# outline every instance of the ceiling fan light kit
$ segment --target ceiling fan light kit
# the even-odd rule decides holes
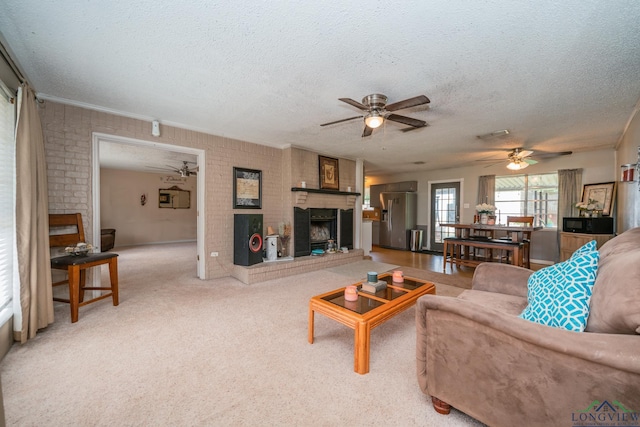
[[[410,130],[428,126],[425,121],[390,113],[394,111],[430,103],[430,100],[425,95],[421,95],[401,101],[387,105],[387,96],[380,94],[372,94],[364,97],[361,103],[349,98],[339,98],[339,100],[355,107],[367,113],[363,115],[321,124],[320,126],[326,126],[364,117],[365,127],[361,137],[366,137],[371,135],[373,130],[381,126],[385,120],[389,120],[411,126]]]
[[[367,126],[373,129],[377,128],[383,124],[384,119],[377,111],[373,111],[373,112],[367,115],[364,120]]]
[[[507,166],[508,169],[513,170],[520,170],[525,168],[529,166],[529,163],[519,160],[512,160]]]

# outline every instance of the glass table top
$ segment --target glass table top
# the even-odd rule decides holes
[[[360,314],[364,314],[389,302],[419,288],[430,285],[429,282],[415,280],[406,278],[402,283],[392,281],[392,274],[379,275],[379,280],[387,281],[387,288],[373,294],[361,290],[363,281],[353,285],[358,287],[358,298],[354,301],[346,301],[344,297],[344,289],[339,290],[323,297],[322,299],[339,306],[350,310]]]

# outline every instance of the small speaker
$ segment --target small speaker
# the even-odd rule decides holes
[[[238,265],[247,266],[253,265],[263,261],[262,255],[263,241],[262,235],[263,227],[263,214],[234,214],[234,264]]]

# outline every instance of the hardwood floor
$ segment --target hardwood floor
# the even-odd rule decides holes
[[[430,254],[399,250],[382,248],[374,245],[370,255],[373,261],[427,270],[442,273],[443,265],[443,256]],[[447,267],[447,273],[455,276],[472,277],[474,272],[474,267],[457,267],[453,272]]]
[[[370,255],[373,261],[428,270],[436,272],[442,273],[443,256],[430,254],[383,248],[374,245]],[[446,274],[456,275],[464,277],[472,277],[474,272],[475,268],[462,266],[454,268],[453,273],[448,265]],[[544,265],[532,264],[530,269],[537,270],[546,266]]]

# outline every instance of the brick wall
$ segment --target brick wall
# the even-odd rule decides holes
[[[303,150],[291,149],[284,150],[163,125],[160,137],[151,137],[151,124],[145,121],[53,102],[47,100],[40,108],[43,127],[49,184],[49,204],[51,213],[63,213],[80,212],[83,217],[88,240],[93,242],[92,229],[93,204],[92,185],[92,134],[95,132],[204,150],[206,159],[205,218],[205,254],[215,251],[219,252],[219,257],[213,258],[205,256],[206,278],[229,277],[233,264],[233,213],[263,213],[265,229],[269,224],[275,228],[282,222],[292,222],[292,197],[290,189],[303,177],[311,182],[312,176],[317,180],[317,154]],[[233,184],[232,175],[234,166],[262,170],[263,200],[261,210],[232,210]],[[349,185],[355,188],[355,162],[340,159],[341,187]],[[305,161],[303,170],[292,170],[293,165],[300,165],[298,156],[303,156]]]

